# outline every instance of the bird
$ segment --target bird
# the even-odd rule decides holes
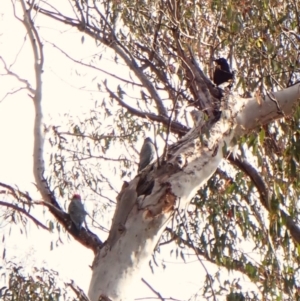
[[[82,227],[82,225],[85,219],[86,214],[87,214],[81,201],[81,196],[78,194],[74,194],[72,198],[68,208],[68,212],[73,223],[78,231],[80,231]]]
[[[232,79],[234,78],[234,73],[230,71],[230,68],[228,63],[226,59],[224,58],[221,58],[213,60],[217,63],[213,76],[213,82],[218,86],[225,82],[227,82]]]
[[[142,170],[149,164],[154,160],[155,156],[155,147],[151,139],[152,138],[147,137],[144,141],[144,143],[141,149],[140,154],[140,159],[138,168],[138,172],[140,172]]]

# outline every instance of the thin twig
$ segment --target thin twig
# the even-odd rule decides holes
[[[35,218],[24,209],[19,207],[16,205],[11,204],[3,201],[0,201],[0,206],[3,206],[11,208],[19,212],[20,212],[29,218],[38,226],[39,226],[44,229],[50,231],[50,229],[44,225]]]
[[[197,251],[194,245],[195,244],[191,244],[191,246],[195,253],[198,259],[198,260],[202,266],[206,273],[209,280],[209,282],[210,286],[214,301],[217,301],[213,287],[213,283],[212,282],[211,276],[208,271],[206,267],[199,256]],[[188,230],[182,218],[177,209],[177,212],[180,219],[181,219],[182,225],[186,233],[187,237],[189,241],[192,241],[189,234]],[[186,221],[188,220],[186,216],[186,212],[184,212]]]

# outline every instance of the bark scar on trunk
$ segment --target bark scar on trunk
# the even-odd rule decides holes
[[[173,210],[174,210],[175,203],[177,198],[171,191],[170,187],[169,187],[162,193],[162,195],[158,201],[155,205],[151,205],[147,206],[145,211],[144,218],[147,219],[152,219],[163,213],[167,213]],[[168,182],[168,187],[169,185],[169,183]]]

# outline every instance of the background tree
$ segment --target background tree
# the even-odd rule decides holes
[[[26,276],[26,272],[23,271],[23,267],[15,265],[17,264],[10,262],[5,267],[3,273],[6,273],[8,280],[8,286],[1,287],[1,300],[6,301],[17,300],[21,301],[30,300],[38,301],[53,300],[74,300],[87,301],[88,299],[82,290],[75,285],[72,281],[69,283],[59,283],[57,280],[58,273],[52,270],[33,268],[32,274],[34,275]]]
[[[223,144],[214,144],[223,139],[238,146],[237,158],[223,148],[222,155],[225,159],[215,172],[213,167],[208,174],[209,181],[202,179],[204,184],[194,197],[190,206],[183,209],[167,188],[162,195],[168,202],[156,213],[165,221],[172,220],[163,234],[157,248],[171,241],[178,243],[173,249],[180,249],[182,256],[191,249],[197,256],[225,269],[239,271],[248,277],[258,288],[252,291],[239,284],[239,275],[225,282],[204,268],[206,275],[201,293],[207,299],[217,300],[221,294],[230,300],[247,298],[253,300],[281,298],[293,300],[298,297],[298,250],[299,236],[297,203],[299,192],[297,167],[299,163],[298,138],[299,111],[296,102],[299,85],[293,86],[279,94],[275,92],[296,83],[299,75],[299,22],[298,3],[250,1],[121,1],[85,1],[73,1],[68,9],[59,3],[50,5],[46,2],[22,4],[26,16],[24,23],[34,51],[36,83],[34,89],[26,78],[19,77],[33,98],[36,112],[35,127],[34,167],[36,184],[43,200],[38,203],[46,206],[58,221],[75,239],[95,252],[111,252],[105,249],[109,244],[115,252],[114,244],[124,235],[119,226],[118,212],[125,212],[120,205],[113,220],[107,245],[88,229],[83,229],[78,236],[69,227],[71,221],[58,202],[79,187],[97,201],[97,207],[103,209],[113,203],[112,196],[104,191],[118,191],[113,182],[116,177],[131,183],[125,184],[117,199],[119,204],[125,199],[136,200],[135,191],[139,197],[152,193],[151,182],[163,174],[171,178],[178,170],[167,170],[164,161],[178,164],[175,154],[184,155],[184,146],[195,148],[189,144],[201,132],[206,138],[200,142],[210,150],[210,143],[214,146],[210,158],[219,158]],[[106,95],[99,101],[99,94],[92,94],[96,104],[89,116],[71,120],[67,130],[55,125],[48,129],[48,140],[53,149],[49,158],[45,158],[41,99],[44,56],[43,46],[51,45],[66,55],[69,60],[108,76],[103,82],[96,76],[91,83]],[[32,22],[35,15],[41,27],[45,16],[82,32],[83,46],[89,36],[95,43],[94,55],[83,60],[73,57],[55,42],[47,40],[47,35]],[[143,173],[135,179],[138,160],[135,144],[148,131],[156,138],[155,144],[162,138],[166,143],[158,168],[161,174],[149,169],[151,179]],[[236,71],[236,82],[232,92],[219,90],[210,81],[214,67],[212,59],[225,56]],[[182,138],[193,126],[188,113],[190,106],[205,113],[205,117],[186,138]],[[116,67],[112,70],[101,68],[106,48],[113,50]],[[238,128],[231,129],[222,112],[230,111],[228,119],[232,121],[236,113]],[[2,58],[7,74],[16,75]],[[118,147],[120,156],[110,157],[111,151]],[[99,222],[98,211],[92,213],[93,221]],[[216,131],[216,125],[223,120],[223,127]],[[255,250],[255,256],[249,256],[248,249]],[[27,198],[25,207],[26,212],[31,205]],[[20,203],[20,197],[10,193]],[[252,97],[244,102],[241,97]],[[16,17],[20,15],[16,4]],[[125,223],[129,214],[126,210]],[[248,110],[251,106],[257,110]],[[296,109],[291,113],[292,105]]]

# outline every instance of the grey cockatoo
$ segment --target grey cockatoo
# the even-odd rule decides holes
[[[142,170],[155,159],[155,147],[151,139],[152,138],[147,137],[144,141],[144,143],[141,149],[140,154],[140,160],[138,170],[139,173]]]
[[[69,215],[77,230],[80,231],[82,227],[82,225],[85,219],[86,214],[87,214],[81,201],[81,199],[80,195],[76,194],[74,194],[69,205],[68,210]]]

